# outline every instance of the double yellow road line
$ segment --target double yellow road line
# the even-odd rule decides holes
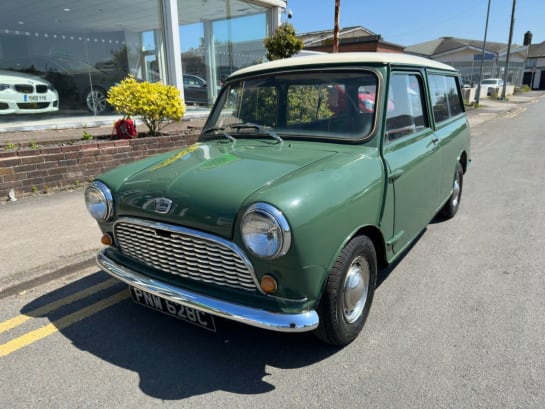
[[[0,357],[6,356],[24,347],[42,339],[99,312],[128,298],[130,293],[125,289],[107,298],[85,307],[54,321],[49,324],[38,329],[31,331],[4,344],[0,345]],[[56,310],[64,306],[86,298],[120,283],[119,280],[112,278],[100,283],[41,307],[37,308],[26,313],[0,323],[0,334],[19,326],[34,317],[40,317]]]

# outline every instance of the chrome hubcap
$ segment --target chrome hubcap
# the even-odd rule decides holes
[[[349,323],[355,322],[362,314],[368,295],[370,276],[368,264],[364,258],[359,256],[354,259],[349,268],[344,282],[343,295],[343,311],[344,319]]]
[[[454,182],[452,197],[452,203],[453,207],[457,207],[458,205],[460,193],[460,184],[458,174]]]

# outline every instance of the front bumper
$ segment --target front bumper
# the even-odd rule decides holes
[[[294,333],[310,331],[318,328],[319,318],[315,310],[292,314],[275,313],[245,306],[224,301],[180,288],[171,285],[143,275],[116,262],[106,255],[106,249],[102,249],[97,256],[97,264],[107,273],[130,285],[168,300],[217,316],[261,328],[281,332],[290,332]]]

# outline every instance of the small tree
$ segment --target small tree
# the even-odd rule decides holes
[[[139,82],[132,76],[130,75],[118,84],[109,89],[107,101],[114,108],[116,112],[122,114],[125,118],[140,117],[148,128],[150,135],[158,135],[161,129],[173,121],[179,121],[183,116],[185,112],[185,103],[181,98],[178,89],[171,85],[165,85],[161,83]]]
[[[267,51],[266,55],[268,60],[271,61],[290,57],[303,49],[303,42],[297,38],[294,27],[288,23],[284,23],[278,27],[273,36],[264,40],[264,44]]]

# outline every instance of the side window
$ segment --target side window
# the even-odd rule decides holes
[[[386,136],[387,140],[393,140],[416,132],[429,126],[428,120],[426,114],[422,88],[422,79],[418,74],[398,73],[392,73],[388,95],[388,102],[386,120]]]
[[[451,116],[455,116],[463,112],[464,112],[463,100],[461,95],[459,91],[459,87],[457,85],[455,77],[446,77],[447,92],[448,98],[448,102]]]
[[[459,114],[464,112],[463,103],[456,81],[455,77],[451,76],[437,75],[429,75],[430,92],[434,118],[436,123],[439,123]]]

